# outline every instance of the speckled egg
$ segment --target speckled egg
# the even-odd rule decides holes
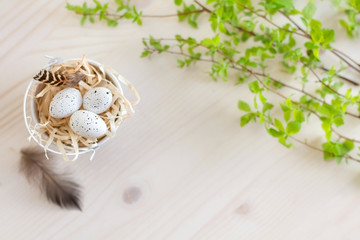
[[[110,107],[112,100],[112,95],[111,91],[107,88],[103,87],[95,87],[86,92],[83,99],[83,105],[84,109],[91,111],[97,114],[103,113],[105,111]]]
[[[77,110],[79,111],[74,112],[71,117],[69,123],[72,130],[79,135],[88,138],[97,138],[103,136],[107,131],[107,127],[104,121],[96,114],[92,112],[85,110]]]
[[[67,117],[69,116],[80,108],[82,104],[82,97],[80,91],[74,88],[65,88],[57,93],[54,97],[50,103],[49,110],[50,115],[55,118],[62,118]]]

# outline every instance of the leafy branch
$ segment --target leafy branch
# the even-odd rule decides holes
[[[318,151],[322,151],[325,159],[334,159],[339,163],[343,160],[360,161],[356,156],[356,150],[359,150],[360,140],[341,132],[340,127],[346,125],[348,118],[360,119],[360,96],[358,90],[353,89],[360,84],[346,76],[348,71],[353,70],[356,74],[360,74],[360,65],[346,53],[332,46],[335,39],[335,30],[323,28],[321,22],[313,18],[317,8],[314,1],[310,0],[302,10],[297,10],[291,0],[263,0],[254,6],[251,0],[207,0],[205,4],[196,0],[191,4],[187,4],[180,0],[175,0],[175,4],[181,8],[176,14],[154,15],[147,15],[138,10],[127,1],[118,0],[114,1],[119,7],[112,13],[108,8],[108,3],[102,4],[94,0],[95,7],[67,5],[68,9],[82,15],[82,24],[87,19],[94,23],[94,16],[98,16],[100,21],[106,21],[109,26],[116,26],[121,18],[129,19],[141,25],[143,17],[178,17],[179,21],[186,20],[191,27],[198,28],[198,18],[201,13],[207,17],[214,36],[200,39],[178,35],[173,38],[155,38],[151,36],[143,39],[144,49],[141,57],[150,57],[155,54],[169,53],[177,56],[178,68],[189,67],[199,62],[208,62],[209,75],[214,81],[221,80],[226,81],[236,75],[238,84],[246,82],[253,97],[252,104],[239,99],[238,108],[245,113],[240,117],[240,125],[244,126],[251,122],[262,123],[268,133],[286,147],[291,147],[294,140]],[[301,140],[295,135],[301,135],[301,130],[308,126],[313,127],[319,125],[323,133],[322,143],[311,143],[307,140]],[[322,52],[331,52],[334,57],[331,66],[324,66]],[[280,77],[271,70],[270,66],[280,66],[283,71],[287,72],[287,77]],[[275,21],[276,17],[282,17],[287,21],[281,24]]]
[[[183,10],[173,14],[155,15],[144,15],[142,11],[138,11],[135,6],[130,6],[130,0],[125,1],[123,0],[115,0],[117,7],[115,11],[109,11],[109,3],[102,4],[97,0],[93,0],[95,6],[91,7],[88,7],[87,2],[84,2],[82,6],[74,5],[67,3],[66,8],[82,16],[81,25],[84,25],[87,19],[91,23],[95,23],[96,17],[100,21],[105,21],[107,25],[112,27],[116,27],[121,19],[126,19],[131,20],[139,25],[142,25],[142,18],[159,18],[178,17],[180,21],[187,19],[190,25],[195,28],[197,27],[196,21],[200,13],[210,11],[202,5],[197,1],[194,2],[201,8],[197,8],[195,4],[188,5],[184,4]]]
[[[360,21],[359,22],[360,10],[360,2],[357,0],[343,0],[345,1],[339,0],[332,0],[333,4],[340,9],[347,15],[347,19],[340,19],[339,22],[346,30],[348,36],[352,38],[359,35]]]

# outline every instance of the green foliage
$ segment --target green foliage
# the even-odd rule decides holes
[[[301,123],[296,121],[292,121],[288,123],[286,129],[286,134],[290,136],[291,135],[293,135],[299,132],[301,128]]]
[[[358,0],[332,0],[332,3],[337,7],[343,11],[347,15],[347,19],[340,19],[339,22],[342,27],[344,27],[349,37],[353,38],[359,35],[360,21],[359,22],[360,10],[360,1]]]
[[[220,80],[226,81],[236,74],[236,84],[246,83],[253,100],[249,102],[238,100],[238,109],[244,113],[240,118],[240,126],[244,126],[252,122],[263,124],[268,134],[274,138],[281,144],[289,148],[295,140],[323,152],[325,159],[334,159],[338,162],[349,159],[360,161],[350,154],[359,146],[360,140],[352,139],[338,132],[337,128],[346,124],[346,117],[360,118],[360,95],[347,84],[351,81],[340,74],[346,67],[336,62],[328,69],[324,66],[322,52],[326,51],[331,52],[349,67],[359,68],[354,62],[356,62],[331,45],[335,40],[335,30],[324,28],[322,22],[314,18],[317,7],[315,0],[309,0],[301,11],[296,8],[291,0],[262,0],[256,5],[250,0],[207,0],[205,5],[196,0],[192,3],[179,0],[173,0],[179,9],[176,14],[167,14],[157,17],[170,17],[177,16],[180,22],[185,22],[193,28],[197,28],[200,14],[208,19],[209,29],[213,30],[213,35],[204,38],[186,37],[177,34],[171,40],[151,37],[143,39],[144,49],[140,57],[150,57],[155,54],[170,53],[178,56],[177,63],[179,68],[189,67],[200,61],[209,64],[207,72],[214,81]],[[124,18],[141,25],[143,18],[152,16],[145,15],[134,6],[130,6],[129,1],[119,0],[114,1],[118,7],[115,11],[110,11],[108,3],[102,4],[94,0],[95,6],[89,7],[85,4],[81,6],[67,4],[68,9],[82,15],[81,23],[89,22],[94,23],[96,18],[101,21],[105,20],[109,26],[116,26],[119,20]],[[313,145],[298,139],[298,135],[304,126],[313,124],[314,120],[319,122],[311,127],[320,126],[323,133],[323,144]],[[360,4],[358,0],[350,0],[345,4],[354,12],[347,14],[351,21],[342,21],[342,25],[348,27],[348,33],[354,34],[358,26],[356,20]],[[282,66],[282,70],[287,73],[287,77],[280,79],[270,74],[269,66]],[[282,15],[286,21],[280,24],[273,20]],[[341,0],[333,0],[334,4],[341,7]],[[287,79],[294,79],[300,84],[293,84]],[[279,97],[275,101],[273,95]]]
[[[181,2],[183,1],[175,0],[176,4],[179,5],[182,3],[182,5],[183,9],[180,11],[178,11],[178,18],[180,22],[186,20],[191,27],[195,28],[199,27],[197,25],[197,20],[200,14],[200,12],[201,10],[197,8],[194,4],[186,5],[188,4],[184,3]],[[191,14],[183,14],[185,13],[193,13]]]
[[[302,11],[303,14],[305,18],[311,20],[313,17],[316,11],[316,9],[315,0],[309,0],[307,4]]]
[[[334,30],[330,29],[324,29],[320,27],[322,26],[321,22],[313,19],[311,19],[309,23],[311,40],[309,40],[311,41],[306,43],[305,47],[312,50],[316,58],[319,59],[319,57],[318,52],[320,47],[325,48],[329,47],[330,48],[329,44],[334,41],[335,34]],[[315,54],[315,50],[317,50],[316,52]]]
[[[65,4],[67,9],[76,13],[82,15],[81,21],[81,25],[84,25],[87,19],[91,23],[95,23],[95,16],[100,21],[105,21],[109,27],[115,27],[118,25],[118,21],[123,18],[131,20],[139,25],[142,25],[142,21],[141,16],[142,16],[142,12],[137,11],[136,7],[131,7],[129,3],[131,1],[121,0],[115,0],[116,6],[117,4],[117,9],[113,13],[108,10],[109,3],[102,4],[97,0],[93,0],[93,7],[88,7],[85,1],[82,6],[73,5],[69,3]]]
[[[241,100],[239,100],[238,103],[238,108],[243,111],[248,112],[252,111],[251,110],[250,106],[249,105],[249,104]]]
[[[342,142],[334,142],[330,141],[325,143],[322,145],[322,149],[324,150],[324,159],[335,159],[337,163],[340,163],[342,159],[346,158],[348,153],[354,148],[354,144],[353,142],[349,140],[346,140]]]
[[[256,121],[256,115],[253,113],[248,113],[244,115],[240,118],[240,126],[242,127],[249,123],[251,120]]]

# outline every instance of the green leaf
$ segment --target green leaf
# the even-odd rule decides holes
[[[291,107],[292,107],[292,101],[290,97],[290,95],[285,101],[286,106]]]
[[[332,128],[331,130],[332,124],[332,122],[330,118],[322,117],[321,118],[322,123],[321,126],[322,128],[325,133],[325,136],[328,142],[329,141],[331,140],[332,132]]]
[[[179,59],[177,59],[178,65],[179,68],[183,68],[185,66],[185,62]]]
[[[331,107],[329,105],[325,104],[321,105],[317,108],[317,111],[321,114],[325,116],[330,116],[332,115],[332,111],[333,111]]]
[[[263,113],[264,113],[269,110],[270,110],[275,106],[273,104],[266,102],[263,104],[263,110],[262,108]]]
[[[307,42],[303,45],[308,49],[310,49],[310,50],[315,48],[316,46],[311,42]]]
[[[241,100],[239,100],[238,103],[238,108],[243,111],[248,112],[252,111],[251,110],[250,106],[248,105],[249,104]]]
[[[283,135],[285,133],[281,132],[280,132],[274,129],[274,128],[271,128],[267,129],[268,133],[272,136],[276,138],[277,138]]]
[[[337,156],[334,158],[338,165],[339,163],[340,165],[342,158],[342,157]]]
[[[324,29],[322,30],[323,34],[323,40],[322,44],[325,45],[325,46],[334,41],[335,33],[335,31],[331,29]]]
[[[348,0],[348,4],[358,12],[360,12],[360,2],[357,0]]]
[[[67,9],[71,11],[73,11],[75,6],[70,4],[70,3],[67,2],[66,5],[66,9]]]
[[[319,55],[319,48],[314,48],[316,49],[312,49],[314,50],[312,51],[314,56],[315,56],[317,60],[320,60]]]
[[[311,19],[312,19],[316,11],[316,6],[314,0],[309,0],[307,4],[302,11],[303,14],[305,18],[310,20]]]
[[[322,117],[321,118],[322,122],[322,126],[321,124],[323,130],[326,132],[329,131],[331,131],[332,122],[330,118]]]
[[[81,19],[80,24],[83,26],[87,18],[87,15],[84,15]]]
[[[135,19],[136,23],[140,26],[142,25],[142,21],[140,17],[137,16]]]
[[[181,0],[174,0],[175,4],[178,6],[180,6],[181,5],[183,1]]]
[[[333,143],[329,142],[325,142],[327,143],[322,144],[322,147],[324,151],[324,157],[325,161],[326,159],[330,159],[334,157],[333,150],[334,146],[333,148]]]
[[[283,104],[280,104],[281,107],[283,112],[284,112],[284,120],[287,122],[290,120],[292,111],[291,108],[290,108],[287,106]]]
[[[302,22],[307,29],[308,26],[308,20],[307,22],[306,18],[302,17],[300,18]]]
[[[285,112],[284,113],[284,119],[287,123],[290,119],[291,117],[291,111],[287,111]]]
[[[244,126],[250,122],[250,120],[255,119],[255,115],[254,117],[253,113],[248,113],[244,115],[243,115],[240,120],[240,125],[241,127]]]
[[[285,135],[281,136],[278,138],[278,140],[283,146],[284,146],[288,148],[289,148],[293,145],[291,143],[289,144],[285,141],[287,140],[287,136]]]
[[[281,121],[276,118],[274,120],[274,124],[277,129],[282,132],[285,132],[285,130]]]
[[[99,20],[103,20],[105,18],[105,14],[102,10],[99,14]]]
[[[337,116],[333,118],[333,121],[337,127],[338,127],[344,124],[344,121],[342,116]]]
[[[197,23],[190,18],[188,18],[188,24],[192,27],[196,29],[197,27],[198,29],[198,27]]]
[[[115,0],[115,3],[120,6],[123,7],[125,5],[123,1],[124,0]],[[93,0],[96,4],[98,7],[100,5],[101,6],[100,2],[97,0]]]
[[[249,88],[252,93],[258,93],[261,89],[259,85],[258,81],[254,81],[248,84]]]
[[[218,33],[217,36],[216,34],[212,40],[212,44],[217,47],[220,43],[220,37]]]
[[[284,7],[289,9],[293,9],[295,8],[293,4],[292,0],[274,0],[274,2]]]
[[[337,7],[339,7],[342,1],[343,0],[331,0],[332,4]]]
[[[259,92],[258,96],[259,96],[260,101],[264,104],[265,104],[267,100],[265,96],[263,96],[262,92]]]
[[[141,58],[144,58],[152,54],[152,52],[147,50],[144,50],[141,55]]]
[[[216,0],[207,0],[206,3],[208,5],[212,3],[218,1]]]
[[[299,122],[301,123],[305,121],[305,118],[303,112],[299,110],[295,109],[293,112],[293,117],[294,121]]]
[[[200,44],[206,47],[209,47],[213,45],[213,41],[209,38],[206,38],[202,40],[201,39]]]
[[[354,142],[349,140],[345,140],[343,143],[343,147],[345,148],[346,153],[351,151],[354,147]]]
[[[123,14],[123,17],[127,19],[132,19],[134,16],[132,12],[127,12]]]
[[[322,23],[316,20],[312,19],[311,19],[309,23],[310,29],[311,27],[310,34],[312,39],[314,43],[318,43],[322,42],[323,36],[323,34],[321,28]]]
[[[289,135],[293,135],[297,133],[298,133],[301,128],[301,123],[294,121],[292,121],[288,123],[286,129],[286,134]]]
[[[338,162],[336,163],[340,163],[343,158],[354,148],[354,143],[350,140],[346,140],[342,143],[329,141],[323,144],[322,147],[324,151],[324,159],[328,159],[333,158]]]
[[[351,38],[355,37],[354,36],[353,29],[353,27],[344,20],[342,19],[339,20],[340,25],[344,27],[346,29],[347,33],[347,35]]]

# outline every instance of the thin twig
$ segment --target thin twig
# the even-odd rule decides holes
[[[336,76],[337,77],[343,80],[356,86],[359,86],[359,83],[344,76],[337,73]],[[320,66],[319,68],[324,71],[327,72],[331,70],[323,66]]]
[[[279,92],[272,88],[268,86],[262,81],[257,76],[257,75],[252,72],[249,73],[252,74],[262,86],[275,94],[283,98],[284,99],[288,99],[288,98]],[[298,106],[310,112],[316,116],[320,119],[321,116],[318,113],[304,105],[298,102],[291,100],[291,101],[293,104]]]
[[[293,136],[289,135],[288,136],[288,137],[295,141],[308,147],[314,150],[324,153],[333,154],[322,149],[310,144],[305,141],[303,141]],[[354,161],[356,162],[360,162],[360,159],[355,158],[348,154],[344,156],[341,157],[345,158],[345,160],[349,159]],[[264,120],[273,127],[275,127],[273,123],[267,120]],[[258,118],[259,118],[259,116],[255,116]]]
[[[313,74],[316,78],[318,82],[334,93],[337,95],[338,95],[346,99],[347,100],[345,96],[344,95],[340,93],[329,85],[324,82],[320,77],[314,70],[311,66],[308,66],[304,64],[304,66],[308,68]]]
[[[266,85],[258,76],[266,77],[270,79],[272,81],[282,85],[286,87],[302,93],[322,103],[330,106],[331,105],[322,100],[308,93],[302,89],[298,89],[294,87],[272,78],[262,73],[255,72],[245,66],[238,64],[240,68],[233,65],[229,66],[229,67],[240,71],[244,70],[256,78],[259,83],[266,89],[270,91],[284,99],[288,98],[282,94],[274,89]],[[212,59],[196,58],[190,55],[179,52],[172,51],[168,50],[164,51],[167,53],[184,56],[195,60],[209,62],[214,63],[218,63],[218,62]],[[296,101],[291,100],[292,103],[316,116],[321,121],[321,117],[317,112],[310,108]],[[355,139],[351,139],[339,133],[335,130],[332,128],[333,132],[341,138],[349,140],[355,142],[360,143],[360,140]],[[360,117],[351,113],[345,112],[345,114],[358,118],[360,118]],[[159,51],[153,48],[148,48],[146,49],[154,52],[158,52]]]
[[[360,65],[359,63],[358,63],[349,56],[343,52],[335,48],[333,48],[329,50],[331,52],[336,56],[346,63],[349,67],[360,73],[360,69],[358,68]],[[310,34],[309,34],[304,30],[289,16],[285,13],[281,11],[279,12],[284,16],[299,30],[305,34],[303,37],[307,37],[306,38],[311,40],[312,38]],[[357,67],[356,67],[344,58],[345,57],[355,64],[356,64]],[[344,57],[340,56],[343,55]]]
[[[360,140],[352,138],[350,138],[346,136],[345,136],[337,131],[334,127],[331,127],[331,130],[337,135],[341,138],[348,140],[353,142],[360,143]]]
[[[290,17],[283,12],[281,10],[280,13],[286,17],[291,23],[296,26],[296,28],[305,34],[307,36],[302,36],[310,39],[311,39],[311,36],[304,30]],[[336,76],[341,79],[345,81],[354,85],[359,86],[359,83],[352,80],[339,74],[336,75]],[[240,31],[246,32],[252,36],[258,36],[258,34],[253,31],[249,31],[239,27],[235,26],[230,23],[233,27],[238,29]],[[348,56],[344,53],[342,52],[340,53],[347,57],[352,61],[355,63],[357,63]],[[330,70],[324,67],[319,67],[324,71],[328,71]],[[343,58],[340,58],[342,56],[338,56],[338,57],[345,62]],[[333,48],[334,51],[341,52],[338,50]],[[350,63],[346,63],[349,65],[349,64],[352,66]],[[274,25],[277,27],[280,27],[276,25]],[[357,70],[356,68],[355,70]]]
[[[232,65],[229,67],[240,71],[244,69],[249,73],[253,73],[259,76],[266,77],[270,79],[272,81],[282,85],[283,86],[296,91],[304,94],[321,103],[330,106],[332,105],[323,100],[309,93],[303,89],[299,89],[275,79],[262,73],[255,72],[238,63],[234,62],[234,60],[227,56],[219,50],[217,50],[217,53],[221,55],[227,59]],[[356,114],[352,113],[348,111],[345,111],[345,114],[355,118],[360,119],[360,116]],[[183,55],[190,58],[195,59],[196,59],[189,55],[181,53],[175,52],[171,52],[171,53],[179,55]],[[210,62],[214,63],[218,63],[215,60],[211,59],[198,59],[198,60]],[[159,38],[161,39],[156,39],[159,40],[174,41],[178,41],[177,39],[163,38]],[[208,49],[207,47],[197,42],[197,46],[200,46],[206,49]],[[326,84],[322,82],[320,78],[316,75],[321,83]],[[186,39],[179,39],[182,41],[186,41]],[[344,96],[339,93],[340,96],[346,97]],[[237,65],[241,67],[240,68],[235,66]],[[335,92],[337,91],[333,89]],[[329,87],[332,89],[330,86]]]
[[[283,28],[272,21],[266,17],[266,15],[259,14],[259,13],[250,8],[245,5],[238,2],[235,3],[241,6],[254,14],[259,17],[262,18],[269,23],[279,29],[286,31],[290,33],[293,33],[306,38],[309,36],[303,34],[296,31],[293,31]]]
[[[181,12],[174,14],[156,15],[141,15],[141,17],[146,18],[163,18],[176,17],[184,15],[187,15],[199,13],[206,12],[206,10],[205,9],[201,9],[199,10],[192,11],[186,12]],[[123,15],[116,14],[110,13],[105,13],[104,15],[108,17],[114,17],[118,19],[121,19],[125,16]],[[92,14],[86,13],[76,13],[80,15],[91,16],[98,16],[101,14],[97,13]]]
[[[180,12],[176,14],[160,15],[141,15],[141,17],[148,18],[161,18],[176,17],[184,15],[188,15],[193,14],[205,12],[202,10],[196,10],[194,11],[184,12]]]
[[[290,21],[297,29],[303,33],[303,34],[283,28],[272,21],[264,15],[258,13],[252,9],[242,4],[237,2],[237,4],[243,7],[259,17],[262,18],[277,28],[288,32],[293,33],[311,40],[311,35],[304,30],[290,17],[286,14],[280,10],[280,13]],[[176,14],[160,15],[142,15],[142,17],[147,18],[164,18],[180,16],[193,14],[205,12],[210,13],[214,13],[208,8],[196,0],[194,2],[201,7],[201,10],[192,11],[186,12],[180,12]],[[345,57],[358,66],[360,66],[357,62],[343,52],[335,48],[329,51],[333,52],[332,53],[343,61],[351,68],[360,73],[360,69],[357,68],[344,58]],[[254,31],[250,31],[238,26],[235,26],[229,22],[226,22],[231,25],[238,30],[246,33],[252,36],[258,36]],[[347,78],[342,76],[337,76],[340,78],[355,85],[359,85],[359,84]],[[110,13],[105,13],[106,16],[116,17],[120,19],[123,18],[123,15],[112,14]],[[85,14],[88,15],[100,15],[98,14]],[[340,56],[343,55],[344,57]]]
[[[289,136],[289,137],[297,142],[302,144],[312,149],[323,153],[327,153],[331,154],[333,153],[330,153],[312,145],[304,141],[298,139],[292,136]],[[355,158],[347,154],[348,155],[342,156],[346,159],[348,159],[358,162],[360,162],[360,159]]]
[[[194,0],[194,2],[198,5],[205,11],[209,13],[211,13],[213,12],[204,5],[199,2],[200,1]]]
[[[333,48],[333,50],[347,58],[351,61],[358,66],[360,66],[360,64],[353,59],[348,55],[341,51],[335,48]]]
[[[287,99],[287,97],[275,90],[269,87],[262,81],[253,73],[251,71],[251,73],[263,87],[267,89],[277,95],[283,98],[283,99]],[[304,109],[316,116],[319,120],[321,120],[321,116],[318,113],[304,105],[298,102],[291,100],[291,102],[295,105],[299,106],[299,107]],[[360,143],[360,140],[354,139],[349,138],[341,134],[332,127],[333,128],[331,128],[336,135],[341,138],[344,139],[358,143]]]
[[[311,36],[304,30],[290,17],[282,11],[279,11],[282,15],[288,19],[292,24],[293,22],[293,25],[295,25],[297,29],[304,33],[305,36],[309,39],[311,39]]]
[[[354,66],[342,56],[339,54],[334,50],[334,49],[329,51],[332,53],[343,61],[351,68],[360,73],[360,69]]]
[[[196,58],[192,56],[181,52],[177,52],[169,50],[167,50],[165,51],[164,52],[176,55],[179,55],[190,58],[191,59],[202,61],[214,63],[215,63],[217,62],[210,59],[198,58]],[[147,48],[145,49],[153,52],[158,52],[158,50],[154,48],[148,48],[150,47]]]

